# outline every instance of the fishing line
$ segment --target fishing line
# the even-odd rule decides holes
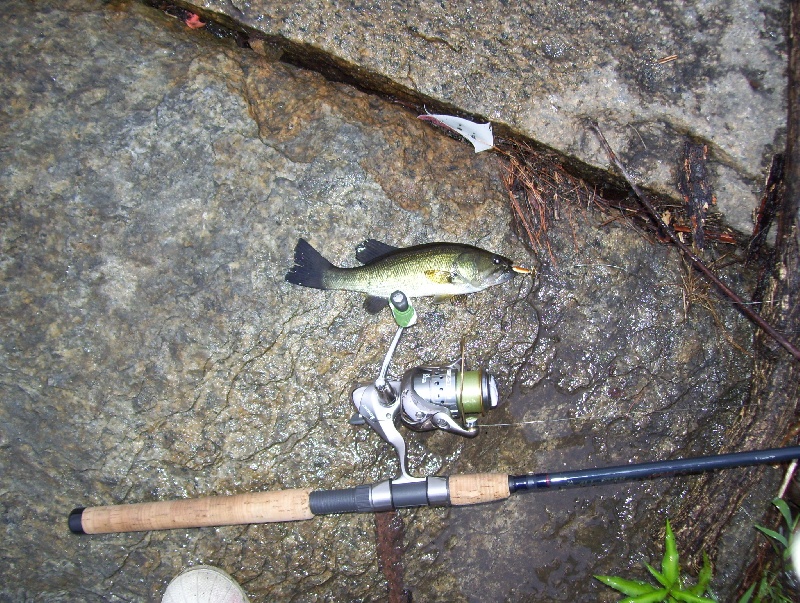
[[[570,266],[570,268],[581,267],[605,267],[612,268],[628,273],[630,272],[627,269],[619,266],[608,264],[574,264]]]
[[[629,276],[634,276],[632,272],[627,268],[612,264],[598,263],[594,263],[588,264],[581,263],[577,264],[573,264],[562,268],[562,267],[555,265],[551,265],[552,274],[558,277],[563,278],[568,275],[577,271],[570,271],[574,268],[604,268],[613,269],[624,273]],[[606,271],[598,270],[598,272],[608,272]]]
[[[480,424],[478,428],[497,427],[520,427],[528,425],[582,421],[594,421],[599,422],[603,420],[612,421],[629,418],[638,418],[649,417],[655,415],[669,415],[684,411],[672,410],[665,410],[661,411],[638,412],[632,412],[625,415],[605,417],[601,416],[582,416],[523,421],[508,423]],[[736,406],[736,410],[747,408],[751,405]]]

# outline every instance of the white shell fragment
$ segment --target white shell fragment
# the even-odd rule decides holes
[[[418,118],[430,122],[453,131],[465,137],[469,142],[473,144],[476,153],[493,148],[493,136],[491,123],[482,124],[478,124],[462,118],[446,115],[425,114]]]
[[[248,603],[247,596],[239,585],[223,570],[210,566],[201,565],[187,569],[172,580],[168,586],[162,598],[162,603]]]

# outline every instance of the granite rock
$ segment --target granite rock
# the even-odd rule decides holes
[[[564,161],[605,168],[608,163],[593,134],[586,130],[587,119],[597,121],[640,185],[677,200],[676,185],[684,141],[691,139],[709,144],[711,180],[719,208],[728,224],[745,233],[752,231],[752,214],[761,194],[772,154],[783,150],[786,118],[785,49],[786,6],[777,0],[739,0],[735,3],[662,1],[593,3],[580,0],[557,2],[538,0],[519,3],[483,2],[336,3],[325,0],[288,5],[267,0],[180,0],[181,4],[216,19],[258,32],[293,60],[386,94],[417,99],[419,103],[491,121],[499,131],[529,138],[564,155]]]
[[[0,355],[0,490],[5,533],[0,600],[158,601],[169,579],[191,564],[216,564],[232,574],[255,600],[383,601],[386,590],[376,557],[371,517],[338,515],[301,523],[78,537],[67,532],[66,518],[71,508],[296,487],[327,489],[383,480],[397,471],[392,451],[370,431],[349,425],[351,387],[374,378],[395,328],[387,313],[373,318],[360,308],[361,295],[296,288],[283,281],[297,237],[306,237],[337,264],[354,266],[353,247],[366,236],[403,246],[441,239],[476,244],[539,267],[538,275],[451,303],[417,302],[422,322],[405,335],[391,370],[458,358],[463,340],[468,361],[496,373],[505,403],[483,423],[526,423],[512,427],[486,427],[475,441],[440,433],[409,435],[409,467],[418,474],[494,471],[516,472],[618,463],[715,449],[741,403],[749,378],[749,359],[732,341],[746,345],[751,331],[731,309],[683,294],[687,276],[675,255],[613,223],[600,229],[592,212],[567,214],[553,229],[552,253],[536,257],[514,236],[498,159],[441,135],[394,104],[217,39],[136,2],[7,2],[0,51],[0,304],[4,333]],[[406,511],[406,585],[420,601],[561,600],[596,601],[600,592],[590,575],[618,571],[652,544],[653,513],[664,513],[689,482],[680,480],[557,493],[472,509]],[[746,274],[731,273],[730,284],[743,288]],[[537,534],[520,540],[515,530]]]

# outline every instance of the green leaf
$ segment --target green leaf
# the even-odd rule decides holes
[[[601,576],[595,575],[594,577],[606,585],[628,596],[635,596],[652,593],[657,589],[654,586],[645,582],[625,579],[620,577],[612,576]]]
[[[666,521],[665,543],[664,541],[665,550],[662,562],[662,573],[667,583],[663,585],[668,588],[677,583],[679,575],[679,558],[677,549],[675,536],[671,528],[669,520]]]
[[[742,596],[737,603],[750,603],[752,597],[757,585],[755,582]]]
[[[673,585],[667,581],[665,576],[650,565],[650,564],[646,563],[644,565],[657,581],[664,587],[668,589]]]
[[[668,595],[668,589],[661,589],[651,593],[633,597],[631,597],[621,600],[620,603],[658,603],[664,601]]]
[[[784,519],[786,524],[790,529],[794,527],[791,512],[787,504],[782,498],[776,498],[771,501],[777,507]]]
[[[677,590],[679,591],[673,591],[669,594],[678,601],[685,603],[718,603],[713,599],[704,597],[693,594],[686,591]]]
[[[762,532],[770,538],[780,543],[784,548],[788,548],[788,542],[786,538],[782,535],[778,533],[773,530],[766,528],[760,525],[756,525],[755,528]]]
[[[712,577],[713,571],[708,555],[703,551],[702,555],[703,557],[703,565],[699,573],[697,584],[689,588],[688,592],[695,595],[703,595],[707,590]]]
[[[771,595],[771,585],[769,575],[764,575],[759,583],[758,588],[756,595],[756,602],[759,603],[766,598]]]

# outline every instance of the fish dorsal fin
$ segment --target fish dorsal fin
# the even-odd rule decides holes
[[[363,264],[368,264],[389,254],[395,252],[398,248],[374,239],[368,239],[360,243],[356,248],[356,259]]]

